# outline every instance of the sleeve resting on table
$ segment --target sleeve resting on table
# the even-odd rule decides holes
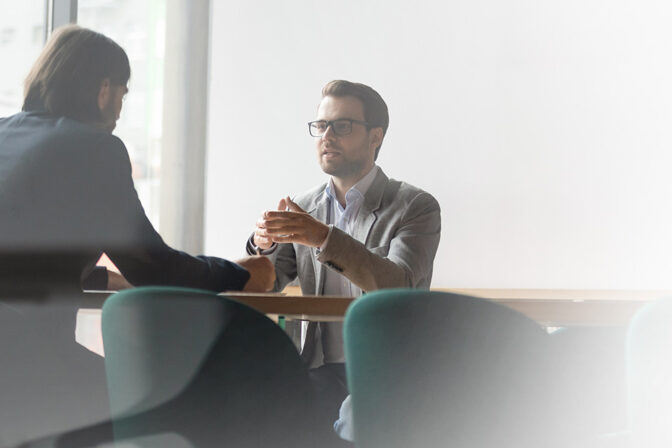
[[[131,175],[131,164],[125,147],[119,138],[110,136],[95,151],[91,166],[97,172],[96,193],[105,215],[103,224],[106,241],[102,248],[117,266],[127,280],[135,286],[148,285],[160,285],[179,286],[206,289],[214,291],[239,290],[243,288],[250,276],[247,270],[237,264],[221,258],[201,256],[196,257],[169,247],[155,230],[146,215],[136,192]]]

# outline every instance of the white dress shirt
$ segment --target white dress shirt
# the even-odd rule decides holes
[[[334,194],[333,180],[330,179],[325,191],[330,203],[327,224],[332,225],[352,236],[352,232],[360,211],[366,193],[373,182],[379,170],[378,166],[374,165],[372,169],[345,194],[346,206],[342,207]],[[322,322],[320,326],[325,363],[344,363],[343,337],[343,324],[334,322],[326,323]],[[328,295],[352,297],[354,294],[352,290],[352,283],[344,276],[332,269],[328,268],[325,273],[325,277],[323,294]],[[324,249],[329,243],[329,236],[324,243],[320,249]]]

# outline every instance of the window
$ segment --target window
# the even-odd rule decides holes
[[[0,118],[19,112],[23,102],[23,83],[35,59],[42,49],[45,38],[45,4],[44,0],[13,1],[9,0],[0,0],[0,53],[4,64],[0,72]]]
[[[165,0],[78,0],[78,24],[104,34],[119,43],[127,52],[131,67],[131,78],[129,82],[129,91],[124,103],[121,117],[114,132],[124,141],[128,150],[133,169],[133,179],[146,213],[155,228],[159,229],[159,218],[163,93],[163,79],[165,32]]]
[[[6,63],[0,73],[0,117],[18,113],[22,103],[23,81],[42,48],[49,29],[73,22],[107,35],[124,47],[130,59],[132,73],[124,107],[115,132],[126,144],[132,164],[135,187],[149,219],[169,243],[180,249],[195,252],[202,250],[203,219],[203,201],[190,199],[203,196],[205,132],[202,128],[206,111],[209,2],[168,2],[164,0],[27,0],[20,2],[12,0],[0,0],[0,55]],[[163,97],[166,84],[180,89],[180,95],[171,99],[171,109],[164,112]],[[187,40],[200,51],[180,47],[165,58],[165,48]],[[170,141],[163,141],[165,126],[170,126],[171,137]],[[176,197],[167,203],[165,197],[160,211],[161,196]],[[173,18],[170,27],[166,24],[166,16]],[[190,163],[184,166],[187,150]],[[166,8],[172,8],[170,14],[166,14]],[[169,27],[172,35],[165,35]]]

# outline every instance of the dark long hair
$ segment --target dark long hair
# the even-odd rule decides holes
[[[102,81],[108,77],[112,85],[125,86],[130,78],[130,67],[128,58],[124,50],[115,42],[102,34],[74,25],[69,25],[60,28],[54,32],[25,80],[23,111],[42,110],[56,116],[63,116],[88,123],[96,122],[102,118],[97,101]]]

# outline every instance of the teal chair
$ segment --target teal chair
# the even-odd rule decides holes
[[[665,298],[647,305],[638,311],[631,321],[628,330],[626,346],[626,354],[628,389],[628,404],[630,443],[631,448],[670,448],[672,444],[672,298]]]
[[[406,289],[374,291],[356,300],[346,313],[344,329],[347,374],[352,400],[355,445],[359,448],[445,447],[458,448],[546,447],[562,445],[555,423],[553,405],[556,392],[550,382],[547,334],[539,325],[519,313],[490,301],[455,294]]]
[[[217,446],[242,448],[263,447],[315,447],[313,396],[306,370],[293,343],[276,324],[252,308],[228,298],[205,291],[177,288],[147,287],[123,291],[110,297],[103,306],[102,323],[106,370],[112,415],[112,428],[115,441],[133,440],[134,446],[167,448],[182,447],[208,448]],[[92,446],[102,441],[110,431],[109,423],[58,436],[58,447]]]

